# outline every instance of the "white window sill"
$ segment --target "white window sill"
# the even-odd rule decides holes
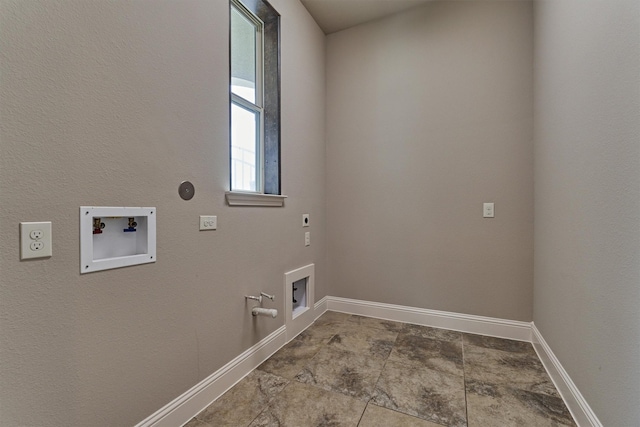
[[[288,197],[284,195],[278,195],[244,192],[230,191],[226,193],[226,199],[229,206],[250,206],[273,207],[284,207],[284,199]]]

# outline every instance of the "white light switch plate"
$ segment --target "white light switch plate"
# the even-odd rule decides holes
[[[310,232],[305,232],[305,246],[310,246],[311,242],[310,244]]]
[[[494,207],[494,203],[484,203],[483,206],[483,217],[486,218],[494,218],[495,214]]]
[[[20,222],[20,240],[21,244],[20,251],[20,256],[21,260],[28,259],[48,257],[52,256],[52,222]]]
[[[217,228],[217,216],[200,216],[200,230],[216,230]]]

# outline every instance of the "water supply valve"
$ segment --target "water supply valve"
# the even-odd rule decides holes
[[[105,223],[101,222],[101,218],[100,217],[96,217],[94,218],[93,219],[93,234],[102,234],[102,229],[106,228],[105,227]]]
[[[128,220],[128,228],[122,230],[125,232],[136,232],[136,230],[137,222],[136,222],[134,217],[129,217]]]

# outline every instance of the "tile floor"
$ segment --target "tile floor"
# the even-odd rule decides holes
[[[576,426],[571,416],[538,358],[531,344],[333,312],[327,312],[309,328],[289,343],[188,423],[186,427],[322,426],[327,427],[413,427]]]

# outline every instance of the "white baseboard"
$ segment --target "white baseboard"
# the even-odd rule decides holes
[[[515,340],[531,342],[531,324],[527,322],[448,312],[374,302],[335,297],[327,297],[327,308],[330,310],[400,322],[453,330],[469,333],[491,336]]]
[[[329,296],[325,296],[314,304],[313,311],[315,320],[328,310],[389,320],[522,341],[532,342],[537,353],[579,427],[602,427],[602,425],[533,323],[425,309]],[[182,426],[246,376],[287,343],[286,327],[283,326],[235,358],[220,369],[162,408],[139,423],[134,427],[169,427]]]
[[[278,329],[238,356],[208,377],[139,423],[134,427],[171,427],[182,426],[188,422],[195,416],[247,375],[279,349],[286,344],[286,336],[285,325]]]
[[[321,299],[315,303],[314,308],[315,319],[319,318],[319,317],[327,311],[327,302],[329,297],[326,296]]]
[[[532,343],[539,357],[577,424],[581,427],[602,427],[601,423],[553,352],[546,342],[533,322],[531,323],[532,333]]]

